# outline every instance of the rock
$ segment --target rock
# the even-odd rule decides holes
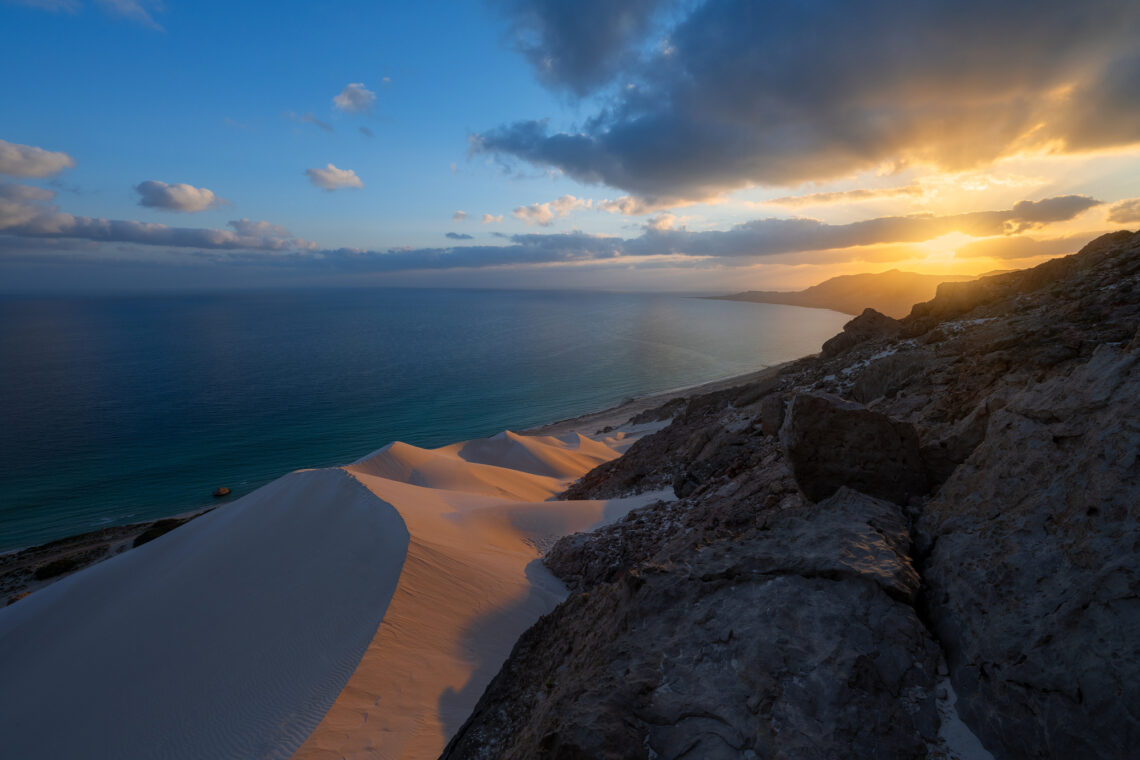
[[[760,404],[759,417],[761,428],[764,435],[777,436],[784,421],[786,401],[780,394],[770,394],[763,399]]]
[[[221,498],[226,496],[231,493],[231,489],[227,487],[219,487],[213,491],[213,498]]]
[[[916,377],[921,375],[931,362],[931,358],[925,351],[908,351],[894,353],[872,361],[858,373],[851,390],[851,395],[854,400],[865,404],[880,398],[894,396]]]
[[[996,756],[1012,758],[1068,757],[1113,758],[1131,755],[1140,744],[1140,636],[1140,372],[1140,356],[1103,345],[1087,365],[1028,387],[990,417],[985,439],[953,474],[926,509],[919,524],[924,544],[930,547],[925,566],[931,623],[946,651],[960,714]]]
[[[934,697],[939,652],[907,600],[917,588],[917,575],[909,560],[906,520],[894,505],[846,490],[804,513],[779,515],[765,530],[708,544],[699,551],[669,554],[685,564],[644,564],[573,596],[524,635],[442,757],[449,758],[738,758],[743,756],[812,758],[859,757],[925,758],[927,744],[936,738],[938,721]]]
[[[832,358],[865,341],[877,338],[887,338],[897,336],[903,327],[899,321],[878,312],[868,307],[857,317],[844,325],[843,332],[830,339],[823,344],[821,355],[825,359]]]
[[[929,484],[920,453],[919,441],[913,426],[843,400],[819,394],[799,394],[792,399],[781,436],[796,481],[809,499],[819,501],[845,486],[902,504],[926,493]]]

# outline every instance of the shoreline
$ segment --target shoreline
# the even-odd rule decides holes
[[[136,547],[132,545],[135,540],[160,524],[178,521],[168,530],[173,530],[200,516],[235,503],[235,498],[216,505],[202,507],[157,519],[95,529],[48,542],[0,552],[0,608],[86,568]],[[662,405],[672,399],[713,392],[762,379],[799,360],[793,360],[738,375],[633,397],[611,407],[521,430],[522,436],[557,435],[574,432],[593,437],[606,427],[617,427],[636,415]],[[61,570],[57,573],[45,575],[44,571],[54,564]]]

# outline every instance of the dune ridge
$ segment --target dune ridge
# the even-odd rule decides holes
[[[467,716],[523,630],[565,598],[566,590],[539,562],[540,548],[560,536],[616,520],[630,510],[660,498],[660,492],[620,500],[543,501],[565,489],[569,482],[601,463],[616,458],[635,438],[621,433],[599,442],[575,433],[558,436],[524,436],[508,431],[495,436],[428,451],[405,445],[388,446],[345,468],[381,500],[397,506],[412,536],[400,582],[374,639],[336,703],[294,756],[298,759],[436,757]]]
[[[430,450],[395,442],[346,467],[296,471],[139,548],[91,566],[0,611],[0,745],[17,757],[197,758],[202,757],[435,757],[467,715],[521,632],[565,597],[565,589],[537,561],[541,548],[562,535],[616,519],[657,494],[624,500],[546,501],[583,473],[617,456],[638,436],[620,432],[598,441],[576,434],[531,436],[509,432]]]

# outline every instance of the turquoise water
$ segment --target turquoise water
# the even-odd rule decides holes
[[[0,299],[0,464],[0,551],[35,544],[103,526],[163,517],[210,504],[214,487],[229,486],[237,497],[293,469],[347,463],[395,439],[429,447],[574,416],[610,406],[629,397],[732,376],[814,352],[850,317],[829,311],[658,295],[499,291],[385,289],[57,299]]]

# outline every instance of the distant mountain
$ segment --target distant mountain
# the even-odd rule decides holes
[[[927,275],[890,269],[885,272],[838,276],[801,291],[749,291],[721,297],[717,300],[745,301],[822,308],[857,315],[869,307],[894,318],[901,318],[909,314],[914,304],[931,300],[935,295],[939,283],[975,280],[976,276]]]

